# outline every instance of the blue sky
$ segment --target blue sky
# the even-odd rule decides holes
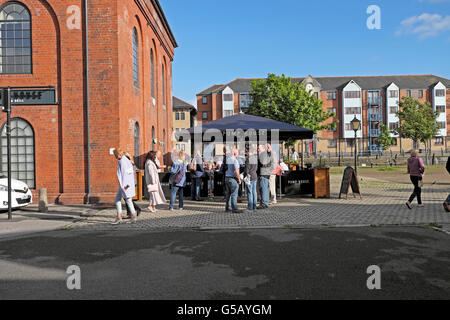
[[[370,1],[358,0],[305,0],[160,0],[161,4],[178,43],[173,64],[173,94],[178,97],[195,105],[195,95],[213,84],[229,82],[236,78],[266,77],[268,73],[285,74],[290,77],[319,76],[434,74],[450,79],[450,0],[374,0]],[[366,12],[369,5],[377,5],[381,11],[381,29],[369,30],[366,22],[370,15]]]

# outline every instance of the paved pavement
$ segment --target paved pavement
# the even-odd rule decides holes
[[[148,230],[144,231],[120,230],[99,231],[73,230],[56,231],[17,239],[0,241],[0,299],[170,299],[190,300],[205,299],[268,299],[450,299],[450,236],[429,228],[409,227],[364,227],[360,228],[319,228],[303,230],[295,229],[197,231],[193,230],[165,231]],[[67,283],[69,276],[65,271],[74,264],[80,268],[80,290],[68,290]],[[380,268],[380,290],[368,290],[367,283],[369,276],[367,268],[374,265]],[[163,311],[169,316],[175,314],[176,309]],[[274,316],[281,310],[274,310]]]
[[[235,214],[225,213],[222,199],[201,202],[185,201],[184,211],[168,211],[168,205],[161,206],[157,213],[151,213],[147,210],[143,211],[136,225],[111,226],[110,222],[114,221],[115,209],[111,206],[102,207],[82,206],[50,206],[49,214],[39,214],[36,207],[29,207],[24,210],[14,212],[15,222],[11,223],[6,221],[6,214],[0,214],[0,238],[61,228],[67,229],[80,228],[90,230],[118,230],[127,229],[138,230],[190,228],[199,229],[272,228],[320,226],[352,226],[433,224],[450,232],[450,214],[443,211],[442,203],[450,190],[450,184],[425,184],[423,192],[424,208],[407,209],[404,204],[412,190],[410,184],[395,183],[364,177],[360,182],[363,198],[353,197],[351,193],[348,200],[338,199],[341,176],[331,175],[331,199],[314,199],[310,197],[292,198],[284,198],[277,204],[265,210],[261,210],[251,213]],[[244,210],[247,204],[243,203],[238,206]],[[140,203],[144,209],[149,203]]]
[[[355,199],[351,193],[348,200],[338,198],[339,194],[335,191],[340,188],[340,176],[331,176],[331,188],[332,192],[331,199],[314,199],[310,197],[292,198],[284,198],[276,204],[265,210],[259,210],[251,213],[233,214],[224,212],[224,203],[221,199],[200,202],[190,201],[185,201],[184,211],[168,211],[168,205],[163,205],[156,213],[144,212],[136,225],[128,225],[112,226],[108,224],[114,220],[115,210],[111,208],[102,210],[95,216],[78,222],[70,227],[76,228],[81,227],[93,230],[105,230],[129,228],[133,229],[178,228],[220,229],[235,228],[264,227],[329,226],[391,225],[432,224],[442,225],[450,223],[450,214],[443,211],[442,203],[450,190],[450,184],[426,184],[423,193],[425,208],[414,207],[411,211],[404,204],[412,191],[411,184],[399,184],[373,179],[365,178],[361,181],[362,199],[358,195]],[[246,209],[246,203],[241,203],[239,209]],[[141,207],[146,207],[149,203],[141,203]]]

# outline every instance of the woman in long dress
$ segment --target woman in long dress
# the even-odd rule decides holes
[[[162,204],[166,204],[166,199],[163,192],[160,182],[158,172],[158,168],[155,161],[156,157],[156,152],[150,151],[147,156],[145,167],[145,176],[147,188],[149,192],[149,208],[150,212],[156,212],[156,205]]]

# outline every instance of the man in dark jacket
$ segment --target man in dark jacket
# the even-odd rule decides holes
[[[443,204],[444,208],[446,212],[450,212],[450,193],[447,198]],[[447,161],[446,168],[447,172],[450,173],[450,156],[449,156]]]

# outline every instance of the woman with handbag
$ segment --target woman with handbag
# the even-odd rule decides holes
[[[417,156],[417,151],[412,151],[411,156],[408,160],[407,164],[408,172],[410,175],[410,179],[414,186],[414,190],[409,199],[406,203],[406,206],[410,209],[412,209],[411,203],[417,196],[418,207],[425,207],[422,203],[421,194],[421,189],[423,185],[423,178],[425,167],[422,159]]]
[[[150,212],[155,213],[156,211],[156,205],[165,204],[166,200],[161,186],[158,173],[158,169],[155,161],[156,157],[156,152],[150,151],[147,155],[145,166],[145,176],[147,188],[149,195],[149,207]]]

